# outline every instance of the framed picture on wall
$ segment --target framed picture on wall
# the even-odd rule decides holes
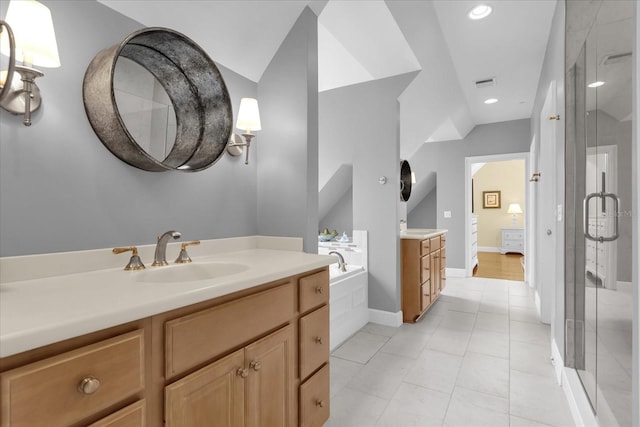
[[[483,191],[483,208],[487,209],[490,208],[501,208],[501,191]]]

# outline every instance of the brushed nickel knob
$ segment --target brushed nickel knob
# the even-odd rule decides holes
[[[318,294],[322,294],[323,292],[323,288],[322,286],[318,286],[317,288],[316,286],[315,292]]]
[[[252,369],[255,371],[259,371],[261,368],[261,362],[256,360],[255,360],[250,363],[250,369]]]
[[[249,373],[249,370],[245,368],[238,368],[237,372],[235,373],[239,376],[244,379],[248,377]]]
[[[321,408],[324,407],[325,404],[323,400],[319,399],[316,399],[316,406]]]
[[[315,337],[315,342],[318,344],[322,344],[323,342],[322,337],[318,336]]]
[[[101,387],[101,383],[99,379],[89,376],[84,378],[80,381],[78,385],[78,389],[82,394],[89,395],[93,394]]]

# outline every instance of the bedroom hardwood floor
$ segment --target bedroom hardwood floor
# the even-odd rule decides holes
[[[509,253],[504,255],[499,253],[487,252],[478,252],[478,259],[479,263],[478,267],[474,273],[474,277],[491,278],[524,281],[524,271],[521,262],[522,255]]]

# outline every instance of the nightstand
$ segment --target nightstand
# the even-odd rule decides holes
[[[501,254],[505,254],[509,252],[515,252],[520,253],[524,256],[524,229],[516,227],[511,227],[507,228],[501,228],[501,248],[500,250]]]

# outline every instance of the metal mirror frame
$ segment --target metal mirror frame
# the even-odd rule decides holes
[[[178,170],[192,172],[203,170],[211,166],[223,155],[232,130],[233,114],[229,95],[225,82],[213,60],[191,39],[173,30],[152,26],[132,33],[120,44],[100,51],[88,66],[83,83],[83,100],[88,119],[99,139],[116,157],[133,166],[148,171]],[[173,148],[162,162],[148,154],[135,140],[127,129],[119,113],[114,93],[114,78],[116,62],[120,56],[133,60],[149,71],[165,89],[174,107],[176,118],[176,139]]]
[[[409,200],[411,194],[412,186],[412,171],[409,162],[406,160],[402,160],[400,164],[400,199],[405,202]]]

